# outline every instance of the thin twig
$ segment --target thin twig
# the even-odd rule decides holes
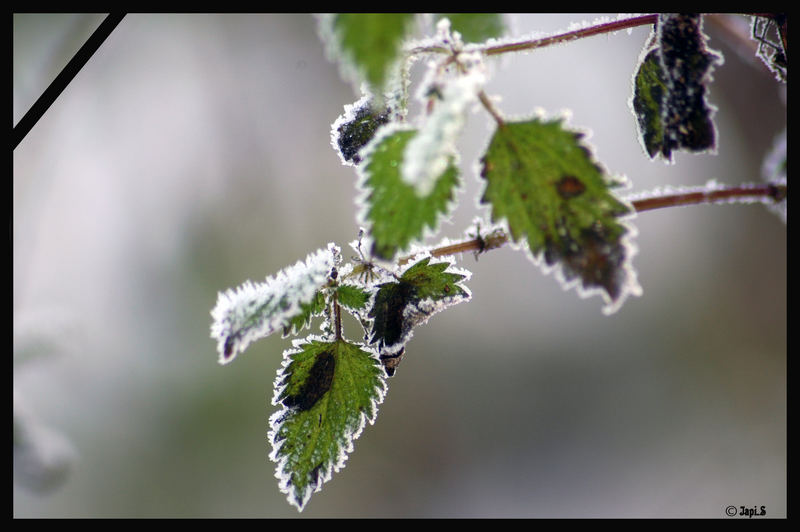
[[[667,207],[717,203],[734,202],[738,200],[755,199],[771,199],[776,203],[786,198],[786,185],[768,184],[760,184],[756,185],[744,185],[708,190],[689,191],[638,199],[631,202],[637,213]]]
[[[732,186],[713,190],[689,191],[644,198],[630,201],[636,213],[669,207],[719,203],[728,203],[747,200],[770,199],[776,203],[785,200],[787,196],[787,185],[768,183],[762,184]],[[474,251],[480,253],[501,247],[508,243],[508,236],[502,230],[496,230],[487,237],[480,237],[433,249],[430,252],[433,257],[447,256],[465,252]],[[400,260],[401,264],[408,262],[409,258]]]
[[[482,51],[488,56],[533,49],[544,47],[564,42],[606,33],[608,33],[644,25],[656,24],[658,18],[658,14],[652,14],[606,23],[539,39],[499,45],[486,48]]]

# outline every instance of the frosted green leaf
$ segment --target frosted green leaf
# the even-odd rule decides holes
[[[628,294],[641,292],[630,265],[633,250],[626,240],[633,229],[621,222],[621,218],[631,214],[633,209],[615,197],[611,190],[622,183],[610,178],[581,141],[583,134],[565,128],[561,119],[547,120],[536,118],[526,121],[505,123],[496,129],[482,163],[481,175],[487,182],[481,202],[490,204],[492,221],[506,220],[513,243],[525,242],[537,264],[545,263],[545,272],[556,267],[558,277],[568,288],[580,282],[579,294],[601,293],[608,304],[603,310],[608,313],[615,311]]]
[[[411,337],[414,328],[426,322],[434,314],[450,306],[468,300],[471,296],[470,292],[462,283],[470,277],[469,272],[452,268],[452,264],[446,261],[431,263],[431,257],[425,257],[406,269],[396,282],[390,282],[379,285],[372,308],[367,316],[374,321],[369,339],[371,344],[376,344],[380,352],[380,357],[387,369],[387,373],[392,376],[405,345]]]
[[[283,336],[285,337],[291,334],[296,334],[304,328],[309,326],[312,318],[320,315],[325,311],[326,305],[326,298],[322,291],[318,291],[310,302],[300,304],[299,313],[290,319],[288,324],[283,328]]]
[[[417,134],[416,130],[410,129],[391,128],[373,140],[365,152],[365,162],[359,167],[361,174],[360,187],[365,191],[360,216],[362,224],[369,227],[370,235],[373,241],[372,254],[390,261],[398,251],[407,249],[413,241],[421,240],[426,229],[434,231],[438,226],[440,219],[451,211],[455,201],[455,191],[460,183],[458,171],[452,160],[449,166],[434,182],[430,194],[420,198],[413,187],[402,180],[401,168],[407,143]]]
[[[437,21],[443,18],[448,18],[451,23],[451,30],[459,32],[464,43],[479,43],[485,41],[490,38],[498,38],[502,36],[505,30],[505,26],[503,20],[503,15],[499,13],[447,13],[435,15]]]
[[[695,14],[664,14],[659,16],[656,33],[656,46],[645,54],[634,79],[634,93],[632,105],[639,127],[642,144],[652,159],[659,154],[667,161],[671,161],[673,150],[680,149],[692,152],[700,152],[714,149],[716,144],[716,131],[712,119],[713,107],[706,100],[713,67],[722,64],[722,55],[706,48],[706,37],[702,32],[702,16]]]
[[[654,158],[663,147],[664,130],[662,120],[662,103],[666,89],[657,50],[651,50],[640,64],[634,81],[635,85],[632,104],[637,120],[643,146],[650,157]]]
[[[382,402],[386,392],[384,373],[374,353],[342,340],[331,342],[310,338],[284,353],[284,362],[275,382],[276,387],[273,404],[283,408],[270,417],[271,429],[268,436],[273,449],[269,457],[277,463],[276,475],[281,491],[287,494],[289,502],[302,510],[313,493],[336,472],[344,467],[347,456],[353,449],[353,442],[360,434],[367,422],[374,423],[377,413],[377,406]]]
[[[313,302],[320,288],[328,282],[331,271],[341,260],[339,247],[329,244],[327,249],[321,249],[296,264],[281,271],[274,277],[268,277],[264,282],[256,283],[248,281],[236,289],[232,289],[219,293],[217,303],[211,313],[213,320],[210,336],[218,341],[219,362],[224,365],[247,348],[250,343],[287,327],[294,327],[298,318],[303,324],[308,310],[302,306],[312,304],[311,312],[313,312]]]
[[[337,287],[337,295],[339,304],[348,309],[356,311],[361,310],[365,308],[370,298],[370,293],[358,286],[346,284],[342,284]]]
[[[417,132],[405,147],[401,173],[401,177],[405,183],[413,186],[418,196],[427,197],[435,185],[438,178],[452,163],[457,153],[456,143],[464,127],[468,108],[478,100],[478,94],[487,80],[479,54],[474,54],[476,59],[456,77],[449,79],[434,75],[439,71],[434,62],[430,64],[427,82],[422,85],[421,101],[434,104],[419,127]],[[461,65],[468,63],[465,53]],[[436,94],[434,100],[428,100],[431,94]]]
[[[333,27],[334,41],[340,57],[353,65],[361,80],[366,81],[376,94],[381,94],[390,70],[400,58],[404,37],[409,30],[415,14],[405,13],[339,13],[333,17]]]

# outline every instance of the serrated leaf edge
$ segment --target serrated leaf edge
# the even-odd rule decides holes
[[[360,413],[357,427],[345,436],[345,442],[337,442],[338,447],[337,459],[327,470],[324,476],[319,477],[318,482],[314,485],[308,485],[303,492],[299,506],[291,490],[291,479],[282,473],[289,457],[278,458],[279,445],[273,440],[280,427],[280,421],[289,410],[278,398],[288,385],[283,384],[286,370],[291,363],[291,355],[303,352],[303,346],[315,341],[333,344],[338,340],[326,336],[310,335],[302,339],[296,339],[292,341],[293,347],[285,350],[283,354],[283,359],[273,385],[274,392],[271,402],[272,406],[282,407],[270,416],[267,437],[272,449],[269,455],[270,460],[276,464],[275,477],[279,482],[279,490],[286,494],[288,502],[301,512],[313,494],[321,491],[323,485],[332,479],[334,473],[338,473],[345,467],[348,457],[354,450],[354,441],[360,436],[367,424],[373,425],[377,418],[378,408],[383,402],[388,391],[386,380],[385,369],[379,378],[380,385],[376,387],[377,397],[370,401],[371,405],[372,417],[367,416],[364,412]],[[383,367],[376,349],[360,343],[345,342],[369,354],[381,368]]]
[[[371,221],[367,218],[370,206],[368,202],[371,190],[367,183],[370,177],[366,170],[373,152],[377,149],[381,142],[396,133],[406,131],[419,131],[416,127],[404,122],[390,122],[379,128],[374,137],[360,152],[362,160],[356,170],[358,176],[356,187],[357,192],[356,203],[356,220],[358,225],[371,229],[372,225]],[[451,220],[454,212],[459,201],[458,197],[464,191],[464,180],[461,174],[457,155],[455,153],[452,164],[458,172],[458,180],[452,190],[452,199],[447,202],[444,211],[437,212],[436,220],[433,227],[424,224],[421,237],[411,239],[405,248],[398,248],[397,252],[408,252],[421,244],[438,233],[440,227]],[[414,186],[403,181],[401,176],[402,183],[411,188]],[[374,241],[368,233],[370,243]],[[389,261],[381,261],[388,264],[392,263]]]
[[[600,169],[610,185],[609,192],[621,203],[629,208],[630,214],[616,218],[626,231],[620,242],[624,249],[626,258],[622,267],[627,277],[619,297],[615,302],[602,288],[583,288],[580,277],[570,280],[565,277],[561,261],[551,266],[546,263],[543,251],[537,254],[532,253],[527,243],[527,234],[522,234],[519,243],[513,240],[508,221],[505,217],[492,221],[490,204],[482,204],[481,199],[489,182],[481,177],[482,168],[480,159],[473,163],[473,173],[484,187],[475,199],[477,207],[486,214],[482,217],[492,222],[486,226],[499,227],[509,236],[508,244],[512,249],[521,251],[547,276],[552,274],[563,289],[568,291],[574,288],[581,299],[586,299],[597,295],[601,296],[605,304],[601,311],[606,315],[611,315],[618,311],[629,296],[641,296],[643,291],[637,279],[637,273],[632,264],[632,258],[638,254],[638,249],[633,241],[638,234],[638,230],[632,222],[637,217],[636,212],[631,202],[620,195],[619,191],[631,189],[631,182],[624,176],[612,176],[601,162],[597,160],[594,148],[588,141],[592,134],[591,130],[570,125],[571,114],[570,110],[563,110],[557,115],[549,118],[542,108],[536,108],[531,115],[520,115],[507,118],[507,123],[535,120],[560,120],[564,129],[583,135],[578,142],[587,150],[591,157],[591,162]],[[496,132],[492,130],[481,153],[486,155]]]
[[[418,251],[408,257],[408,261],[397,273],[398,278],[391,281],[397,283],[404,273],[426,258],[430,259],[428,265],[447,263],[448,267],[441,272],[464,276],[454,284],[464,291],[464,296],[449,296],[440,300],[426,299],[420,300],[415,306],[407,305],[403,312],[404,320],[409,318],[411,313],[420,308],[424,311],[425,317],[413,324],[395,344],[378,348],[379,353],[385,355],[397,354],[410,341],[416,328],[427,323],[432,316],[448,308],[457,304],[470,301],[472,297],[472,293],[465,283],[471,279],[472,273],[468,270],[454,266],[455,262],[443,257],[433,257],[428,249]],[[374,304],[377,293],[376,289],[369,303],[370,309]]]

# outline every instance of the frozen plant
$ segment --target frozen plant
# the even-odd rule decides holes
[[[358,256],[347,263],[334,243],[261,283],[249,283],[220,293],[211,329],[221,363],[228,363],[252,342],[276,332],[298,337],[316,319],[322,319],[321,333],[294,339],[275,381],[269,436],[280,489],[299,510],[343,466],[366,422],[373,423],[387,390],[387,379],[395,374],[415,330],[440,311],[470,299],[469,272],[456,266],[453,256],[470,251],[481,254],[506,245],[518,250],[567,289],[575,289],[581,297],[600,296],[605,314],[617,313],[629,297],[643,295],[632,261],[636,253],[634,220],[639,213],[657,208],[697,204],[764,203],[786,220],[786,150],[785,135],[768,158],[762,182],[726,185],[711,181],[704,187],[670,188],[624,195],[631,183],[609,172],[594,155],[585,128],[571,125],[566,115],[538,111],[524,118],[507,118],[485,89],[489,74],[486,65],[495,56],[539,48],[643,26],[652,27],[634,71],[633,93],[629,97],[645,156],[672,164],[674,151],[715,155],[718,137],[709,90],[715,69],[723,67],[723,55],[711,49],[703,30],[704,14],[621,16],[573,25],[568,32],[529,38],[507,37],[502,14],[435,14],[436,28],[430,37],[415,39],[412,33],[432,17],[406,14],[344,14],[319,17],[319,29],[329,57],[340,65],[342,75],[363,93],[332,125],[332,143],[344,164],[355,167],[358,177],[358,223],[365,228],[353,246]],[[478,202],[488,210],[488,219],[477,219],[462,241],[424,245],[456,207],[456,192],[461,188],[456,142],[462,131],[466,114],[476,106],[485,110],[494,129],[489,144],[475,165],[484,185]],[[782,83],[786,81],[786,14],[753,16],[752,29],[759,55]],[[415,94],[420,107],[419,116],[409,116],[410,64],[424,59],[427,71]],[[357,341],[344,337],[341,312],[352,313],[365,331]]]

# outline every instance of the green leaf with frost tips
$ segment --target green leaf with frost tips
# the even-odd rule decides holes
[[[283,336],[285,337],[291,334],[296,334],[304,328],[309,326],[312,318],[321,315],[324,311],[326,307],[326,300],[322,291],[318,291],[310,302],[300,304],[299,313],[289,320],[289,324],[284,327]]]
[[[273,448],[270,458],[277,463],[276,473],[281,491],[287,494],[289,502],[302,510],[313,493],[336,472],[343,468],[354,441],[360,434],[367,422],[374,423],[377,413],[377,406],[382,402],[386,392],[384,373],[375,355],[343,340],[329,342],[311,339],[284,353],[284,364],[278,374],[273,404],[281,406],[281,410],[271,416],[269,438]]]
[[[346,284],[342,284],[337,287],[337,293],[338,301],[341,306],[351,310],[357,311],[365,308],[370,298],[370,293],[358,286]]]
[[[373,320],[370,340],[370,344],[376,344],[380,351],[380,357],[386,366],[388,375],[392,376],[399,360],[395,355],[402,355],[402,349],[411,337],[414,327],[424,323],[434,314],[450,306],[468,300],[471,296],[470,292],[462,283],[469,278],[469,273],[463,270],[453,271],[451,263],[447,261],[430,263],[431,258],[427,257],[408,267],[396,282],[390,282],[379,285],[372,308],[367,316]]]
[[[339,47],[343,55],[355,64],[356,68],[364,80],[368,82],[376,94],[380,95],[388,76],[388,71],[399,58],[404,38],[411,25],[415,14],[403,13],[341,13],[336,15],[333,24]]]
[[[658,21],[655,47],[647,53],[639,66],[635,78],[632,105],[639,127],[642,143],[651,159],[660,154],[667,161],[672,161],[672,152],[679,149],[696,152],[714,149],[716,141],[716,131],[711,117],[713,109],[706,100],[713,67],[722,63],[722,56],[717,52],[706,49],[706,36],[702,32],[702,16],[697,14],[661,14]]]
[[[583,134],[565,128],[561,119],[547,120],[535,118],[527,121],[505,123],[496,129],[482,163],[481,175],[487,182],[481,202],[490,204],[492,221],[506,220],[513,242],[526,242],[537,265],[543,259],[548,269],[560,263],[560,278],[570,286],[579,280],[582,285],[581,295],[600,291],[607,303],[606,312],[613,312],[628,294],[640,292],[630,265],[631,249],[624,240],[630,229],[619,220],[633,210],[614,196],[610,190],[622,183],[611,179],[592,157],[587,147],[580,142]]]
[[[417,134],[417,130],[400,129],[376,139],[368,148],[364,163],[360,167],[362,175],[361,187],[367,191],[361,216],[370,228],[370,235],[373,241],[372,254],[390,261],[398,251],[406,249],[413,241],[421,239],[426,228],[432,230],[437,228],[441,217],[449,213],[455,202],[455,190],[460,182],[458,171],[452,160],[449,166],[437,179],[430,194],[419,198],[413,186],[404,182],[401,173],[401,166],[407,144]]]
[[[499,13],[445,13],[436,15],[437,21],[443,18],[448,18],[451,23],[451,30],[457,31],[461,34],[463,42],[468,43],[478,43],[483,42],[490,38],[497,38],[502,36],[505,30],[505,26],[503,20],[503,15]]]

